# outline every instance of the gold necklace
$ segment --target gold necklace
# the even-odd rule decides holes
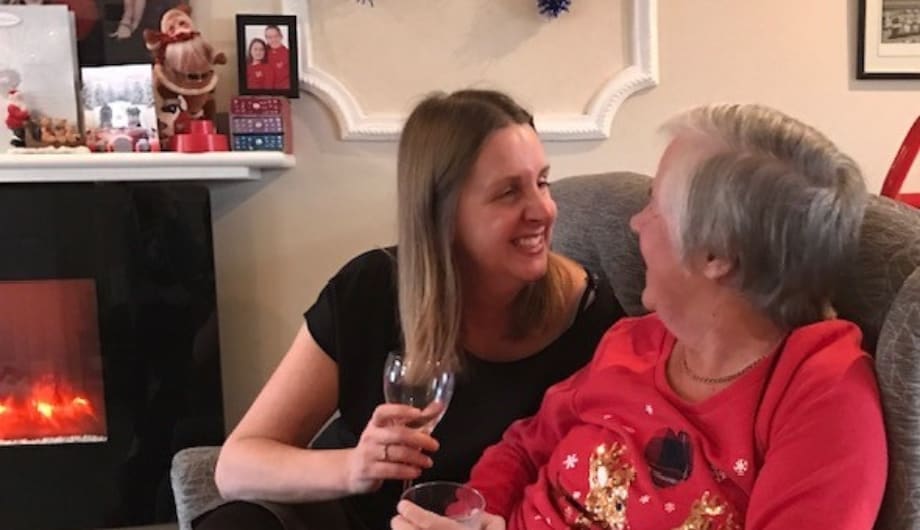
[[[779,344],[750,363],[739,370],[731,374],[717,377],[709,377],[701,376],[693,372],[687,361],[686,350],[685,346],[681,348],[681,362],[684,372],[693,380],[701,383],[713,385],[726,383],[734,380],[740,377],[755,367],[759,363],[774,351],[775,351]]]

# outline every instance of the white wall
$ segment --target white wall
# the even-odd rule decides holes
[[[856,1],[778,0],[767,2],[739,2],[735,0],[659,0],[661,85],[626,101],[614,120],[611,136],[607,141],[547,144],[555,177],[619,169],[653,172],[661,144],[654,131],[665,118],[688,106],[719,100],[759,102],[776,106],[822,129],[863,165],[870,188],[876,192],[901,139],[920,110],[920,81],[854,81]],[[214,191],[215,242],[227,426],[232,428],[276,364],[302,321],[301,315],[327,280],[346,259],[369,247],[393,242],[395,231],[395,143],[346,143],[339,141],[332,114],[313,96],[305,94],[293,103],[298,167],[279,176],[256,183],[222,185]],[[266,0],[239,0],[212,2],[194,2],[205,36],[227,52],[234,48],[233,13],[277,13],[281,2]],[[576,28],[561,40],[558,56],[546,60],[567,60],[566,50],[576,48],[581,38]],[[223,80],[217,96],[225,101],[236,89],[235,78]],[[590,10],[597,0],[574,0],[572,10]],[[374,63],[372,54],[352,57],[357,65]],[[390,39],[410,39],[405,35],[380,35],[381,47]],[[231,65],[222,70],[228,78],[236,75]],[[375,9],[383,10],[387,0],[379,0]]]

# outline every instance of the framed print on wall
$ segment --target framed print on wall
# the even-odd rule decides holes
[[[240,95],[275,95],[293,98],[299,97],[297,22],[296,16],[267,15],[248,15],[242,14],[236,16],[239,89]]]
[[[857,79],[920,79],[920,0],[859,0],[857,67]]]

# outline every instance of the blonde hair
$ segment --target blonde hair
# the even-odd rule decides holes
[[[493,132],[514,124],[533,125],[532,116],[504,93],[484,90],[464,90],[449,94],[437,93],[430,95],[417,105],[406,122],[399,142],[398,161],[398,299],[403,341],[411,378],[426,378],[440,367],[456,371],[462,368],[461,324],[463,296],[459,273],[454,257],[455,223],[459,193],[486,141]],[[564,311],[568,277],[559,257],[551,254],[546,275],[520,292],[513,305],[509,335],[517,339],[543,329],[558,315]]]

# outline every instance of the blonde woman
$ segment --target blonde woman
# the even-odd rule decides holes
[[[429,96],[414,109],[405,126],[398,150],[398,248],[372,250],[351,260],[329,282],[305,316],[306,321],[281,364],[224,445],[216,470],[217,485],[225,498],[260,502],[228,504],[198,521],[197,529],[266,528],[369,529],[388,528],[404,479],[464,481],[485,447],[497,442],[509,423],[535,413],[545,390],[586,364],[602,334],[623,313],[608,285],[576,263],[549,251],[556,208],[549,191],[549,165],[529,114],[503,93],[470,90]],[[460,371],[451,405],[431,436],[398,425],[418,418],[421,412],[407,406],[383,404],[382,375],[387,352],[404,347],[408,355],[456,367]],[[330,449],[305,448],[336,410],[342,414],[321,437]]]

